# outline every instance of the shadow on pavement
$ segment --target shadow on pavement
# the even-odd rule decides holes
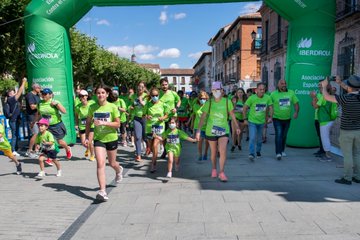
[[[56,191],[60,192],[61,191],[66,191],[79,197],[90,200],[94,201],[95,200],[94,198],[89,196],[82,192],[85,191],[96,191],[99,189],[97,188],[89,188],[81,186],[73,186],[61,183],[47,183],[42,185],[45,187],[52,188]]]

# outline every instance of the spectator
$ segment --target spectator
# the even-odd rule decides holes
[[[346,89],[348,93],[343,95],[330,95],[326,90],[328,83],[327,79],[321,82],[323,93],[325,100],[335,103],[337,103],[341,106],[342,110],[340,126],[340,131],[339,142],[344,158],[344,173],[343,177],[335,180],[335,183],[351,185],[352,181],[356,183],[360,183],[360,92],[359,94],[360,86],[360,77],[353,75],[343,82],[337,76],[336,82]]]
[[[27,79],[24,77],[20,86],[20,87],[17,92],[13,89],[9,90],[7,94],[8,98],[7,99],[7,103],[9,106],[9,123],[11,131],[12,136],[11,145],[11,149],[14,156],[20,156],[20,154],[16,152],[18,146],[17,145],[17,139],[19,128],[20,115],[21,111],[21,106],[18,100],[19,100],[20,96],[21,96],[25,86]]]
[[[35,144],[36,137],[39,131],[38,125],[36,124],[30,124],[33,123],[36,116],[37,110],[37,106],[40,101],[40,97],[39,95],[41,91],[41,87],[38,83],[33,83],[32,86],[32,91],[31,91],[25,96],[26,104],[27,121],[29,125],[29,128],[31,132],[29,143],[29,148],[27,152],[26,151],[26,155],[30,157],[34,157],[33,152],[33,148]]]

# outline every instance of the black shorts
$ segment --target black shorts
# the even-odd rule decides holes
[[[50,125],[48,129],[53,135],[56,140],[63,139],[65,136],[67,132],[66,133],[66,129],[64,124],[62,121],[58,123],[53,125]]]
[[[224,134],[226,135],[218,136],[207,136],[206,134],[205,138],[206,140],[211,141],[218,141],[220,138],[225,137],[229,137],[229,134]]]
[[[118,145],[118,141],[117,140],[115,141],[104,143],[98,140],[94,140],[94,147],[102,147],[109,151],[117,149]]]
[[[44,155],[53,160],[55,160],[57,156],[57,152],[55,150],[51,150],[47,151],[45,150],[43,151],[42,151],[41,155]]]
[[[126,132],[126,124],[128,123],[124,122],[120,124],[120,132],[121,134],[125,134]]]
[[[81,134],[85,134],[86,132],[85,128],[84,130],[79,130],[80,135]],[[90,132],[94,132],[94,128],[90,128]]]

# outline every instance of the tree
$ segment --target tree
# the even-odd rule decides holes
[[[24,52],[25,47],[24,38],[24,23],[23,18],[25,9],[28,4],[31,0],[0,0],[0,60],[0,74],[9,74],[13,75],[15,79],[19,79],[25,75],[26,69],[25,53]]]

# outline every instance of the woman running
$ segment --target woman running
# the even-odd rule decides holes
[[[241,144],[242,138],[242,133],[245,127],[244,121],[243,118],[243,106],[246,101],[246,94],[243,88],[239,88],[236,92],[234,98],[233,96],[232,101],[234,108],[234,112],[237,124],[240,128],[241,132],[240,135],[236,134],[236,126],[235,122],[231,121],[232,127],[232,136],[233,144],[231,148],[231,152],[235,151],[235,146],[237,146],[239,150],[242,150]]]

